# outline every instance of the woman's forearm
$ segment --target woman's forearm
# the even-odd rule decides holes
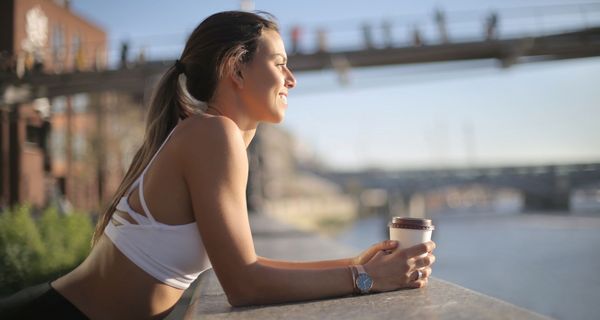
[[[229,264],[231,270],[227,271],[228,264],[222,264],[221,267],[213,266],[231,305],[236,306],[258,305],[302,301],[344,296],[354,293],[354,287],[352,271],[348,266],[349,263],[355,264],[352,260],[345,259],[307,263],[270,260],[256,256],[253,261],[242,265],[238,264]],[[402,250],[386,253],[377,252],[367,263],[361,263],[372,278],[373,292],[383,292],[405,288],[419,288],[425,286],[431,270],[430,265],[436,260],[431,253],[435,247],[434,242],[428,242]],[[332,267],[320,267],[328,264],[341,265]],[[371,251],[379,250],[379,246],[373,246]],[[414,272],[419,269],[424,270],[422,274]],[[422,254],[428,254],[423,259]]]
[[[346,267],[353,264],[353,258],[347,258],[334,260],[330,260],[301,262],[270,259],[258,256],[258,262],[263,265],[277,268],[290,269],[316,269],[333,268]]]
[[[352,272],[347,266],[327,268],[306,268],[299,266],[294,268],[288,263],[284,263],[285,267],[277,267],[259,260],[249,268],[248,280],[244,282],[242,290],[237,290],[235,295],[228,294],[229,302],[234,306],[243,306],[291,302],[325,298],[348,295],[353,293]]]

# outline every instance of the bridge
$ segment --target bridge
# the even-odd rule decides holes
[[[566,5],[546,7],[531,7],[536,10],[530,16],[522,17],[526,9],[519,10],[519,15],[511,11],[501,15],[492,12],[492,16],[507,17],[509,23],[525,28],[529,25],[521,22],[531,20],[558,21],[532,31],[507,30],[501,35],[497,23],[488,21],[484,36],[461,33],[452,37],[448,34],[454,25],[473,26],[470,30],[482,28],[478,24],[482,17],[463,12],[443,15],[443,22],[439,15],[435,24],[423,24],[421,36],[415,23],[412,41],[393,42],[392,32],[398,30],[391,27],[393,22],[383,21],[384,40],[380,43],[374,42],[373,29],[366,23],[353,31],[362,30],[362,40],[356,44],[356,37],[361,38],[360,34],[352,37],[354,44],[332,45],[327,43],[327,38],[348,40],[348,36],[338,29],[326,33],[319,28],[316,37],[319,44],[310,52],[298,49],[297,39],[291,39],[292,47],[289,57],[289,67],[295,72],[333,69],[342,75],[350,69],[375,66],[489,59],[499,60],[501,67],[509,67],[514,64],[553,60],[600,56],[600,4]],[[136,62],[121,61],[124,67],[113,69],[63,73],[59,74],[30,73],[20,76],[14,73],[0,72],[0,104],[18,104],[42,97],[49,98],[85,92],[119,91],[139,95],[147,91],[161,73],[174,63],[174,57],[134,63]],[[440,33],[435,41],[425,41],[425,35],[436,33]],[[402,17],[401,23],[413,22],[415,17]],[[337,22],[339,27],[346,22]],[[537,12],[545,12],[540,17]]]
[[[523,195],[525,210],[560,210],[565,211],[569,209],[569,198],[572,191],[581,188],[597,186],[600,182],[600,163],[534,166],[494,167],[399,171],[380,171],[376,170],[353,173],[346,172],[328,173],[322,174],[327,178],[346,188],[357,183],[364,189],[385,189],[389,195],[400,195],[405,199],[410,199],[412,195],[426,192],[447,187],[457,187],[475,185],[480,185],[492,188],[508,188],[517,190]]]

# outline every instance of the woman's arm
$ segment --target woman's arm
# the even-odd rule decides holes
[[[184,176],[189,188],[193,209],[203,242],[216,274],[231,304],[235,306],[288,302],[346,295],[353,293],[352,275],[347,265],[348,261],[307,263],[275,262],[257,256],[251,234],[246,207],[245,195],[248,167],[245,146],[239,130],[233,121],[221,116],[207,119],[192,119],[188,121],[202,121],[201,125],[191,123],[183,133],[181,153],[180,157]],[[373,266],[364,265],[378,286],[376,290],[388,290],[399,287],[398,283],[406,280],[408,276],[388,281],[384,280],[386,272],[398,273],[404,269],[395,265],[381,266],[383,259],[391,259],[391,255],[379,256]],[[409,267],[407,263],[406,273]]]
[[[238,128],[230,119],[219,117],[206,119],[190,119],[203,122],[198,124],[189,123],[182,139],[187,148],[178,148],[182,151],[181,160],[184,177],[189,187],[192,205],[201,236],[214,270],[231,304],[237,306],[242,305],[271,303],[312,299],[352,293],[351,275],[349,269],[343,267],[313,270],[300,268],[288,269],[261,263],[255,252],[246,209],[245,192],[248,168],[245,146]]]
[[[347,267],[354,264],[350,261],[353,261],[353,258],[346,258],[334,260],[312,261],[294,261],[276,260],[263,257],[257,255],[257,261],[261,264],[267,266],[278,268],[293,269],[315,269],[336,268]]]
[[[355,257],[346,258],[334,260],[314,261],[306,262],[286,261],[269,259],[267,258],[258,256],[258,261],[263,264],[273,267],[292,269],[300,268],[309,269],[336,268],[334,267],[347,267],[351,265],[360,265],[365,264],[372,259],[372,257],[380,251],[394,250],[397,246],[397,241],[394,241],[387,240],[371,246],[359,255]]]

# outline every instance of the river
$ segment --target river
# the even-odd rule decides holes
[[[566,213],[562,214],[474,214],[448,215],[433,217],[436,228],[432,237],[437,245],[435,253],[437,259],[433,269],[434,276],[557,319],[597,319],[600,314],[600,250],[594,246],[600,243],[600,214],[593,216],[577,216]],[[366,248],[369,244],[385,239],[385,219],[377,217],[360,219],[351,227],[340,234],[335,240],[357,248]]]

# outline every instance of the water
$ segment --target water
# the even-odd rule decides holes
[[[600,216],[585,216],[528,214],[496,215],[469,214],[434,218],[435,228],[433,239],[437,245],[435,253],[437,259],[433,269],[434,276],[558,319],[596,319],[600,313],[600,278],[597,273],[600,269],[600,251],[595,246],[600,243]],[[336,239],[357,248],[366,248],[368,244],[383,240],[387,237],[384,219],[375,217],[361,220]]]

